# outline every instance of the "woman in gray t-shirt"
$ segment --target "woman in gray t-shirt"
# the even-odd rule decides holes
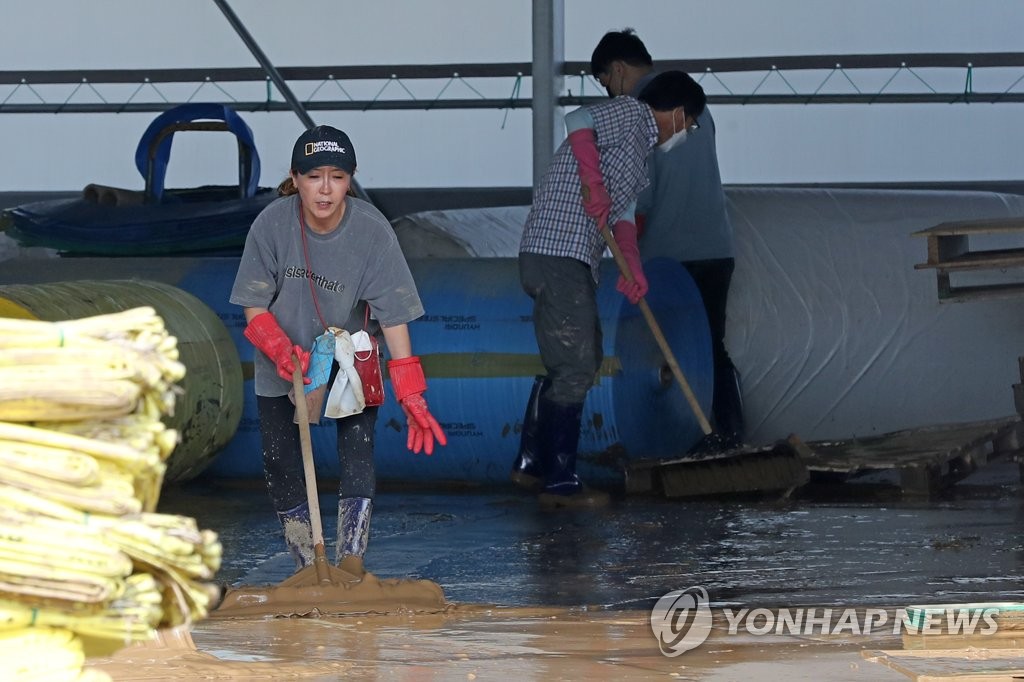
[[[288,395],[295,369],[293,355],[298,357],[306,385],[310,354],[306,349],[330,326],[358,332],[372,313],[389,351],[388,369],[395,394],[407,417],[409,449],[432,455],[434,441],[446,445],[446,437],[422,396],[427,387],[419,358],[413,354],[407,324],[424,313],[413,278],[389,222],[373,205],[348,194],[356,164],[353,146],[345,133],[327,125],[305,131],[294,144],[290,176],[282,185],[282,196],[261,212],[250,229],[229,301],[243,307],[247,323],[245,335],[261,352],[254,355],[255,389],[260,420],[265,474],[270,495],[283,527],[285,540],[299,569],[313,562],[312,530],[303,471],[299,431],[293,420],[295,408]],[[337,420],[339,459],[342,473],[339,489],[337,564],[361,579],[375,488],[373,456],[374,430],[378,408],[368,406],[360,413]]]

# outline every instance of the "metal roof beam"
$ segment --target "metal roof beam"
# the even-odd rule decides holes
[[[990,53],[856,54],[660,60],[655,63],[659,69],[679,69],[690,73],[713,72],[755,72],[775,69],[786,70],[874,69],[909,67],[916,68],[968,68],[1024,67],[1024,52]],[[264,69],[253,67],[228,68],[91,69],[53,70],[0,70],[0,84],[16,85],[22,83],[40,84],[95,83],[185,83],[209,80],[220,82],[245,82],[270,80]],[[409,79],[446,79],[456,74],[464,78],[530,77],[534,68],[530,62],[472,63],[277,67],[284,80],[379,80],[392,78]],[[589,62],[571,61],[562,64],[561,73],[568,76],[589,75]]]

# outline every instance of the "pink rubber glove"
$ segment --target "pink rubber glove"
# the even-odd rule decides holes
[[[597,148],[594,130],[590,128],[581,128],[569,134],[568,139],[572,153],[576,159],[581,183],[581,190],[583,205],[586,213],[597,221],[599,225],[606,221],[612,205],[612,201],[605,185],[600,169],[599,154]]]
[[[421,450],[427,455],[432,455],[435,439],[442,446],[447,444],[446,437],[437,420],[432,416],[422,395],[426,388],[425,376],[418,355],[405,358],[388,361],[388,370],[396,397],[406,415],[408,426],[407,448],[417,455]]]
[[[249,323],[244,332],[244,336],[275,363],[279,377],[291,382],[295,367],[293,354],[299,358],[304,384],[311,384],[311,379],[305,376],[309,369],[310,353],[299,346],[292,343],[288,336],[279,325],[273,314],[268,311],[255,316]]]
[[[633,304],[637,304],[646,294],[648,290],[648,283],[644,274],[637,242],[637,226],[633,223],[626,220],[619,220],[614,227],[614,239],[628,265],[633,281],[630,281],[621,273],[615,288]]]

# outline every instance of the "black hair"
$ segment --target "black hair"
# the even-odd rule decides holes
[[[668,111],[681,106],[689,116],[696,118],[702,114],[706,105],[706,96],[702,87],[690,76],[686,73],[681,71],[667,71],[659,74],[649,82],[639,95],[638,99],[648,104],[656,111]]]
[[[653,67],[653,60],[644,44],[632,28],[626,28],[621,31],[610,31],[603,36],[593,51],[591,59],[591,74],[595,77],[607,71],[613,61],[622,61],[632,66],[641,67]]]

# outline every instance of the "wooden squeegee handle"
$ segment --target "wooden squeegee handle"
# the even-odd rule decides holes
[[[661,329],[645,299],[641,297],[637,304],[682,391],[702,430],[705,435],[710,435],[712,431],[710,424],[699,404]],[[612,234],[606,222],[600,221],[600,231],[621,273],[631,284],[634,280],[632,272]]]
[[[292,378],[299,432],[306,491],[311,521],[314,556],[314,563],[320,582],[329,582],[330,578],[325,549],[313,455],[307,402],[305,396],[303,375],[299,358],[293,354],[293,360],[295,367]]]

